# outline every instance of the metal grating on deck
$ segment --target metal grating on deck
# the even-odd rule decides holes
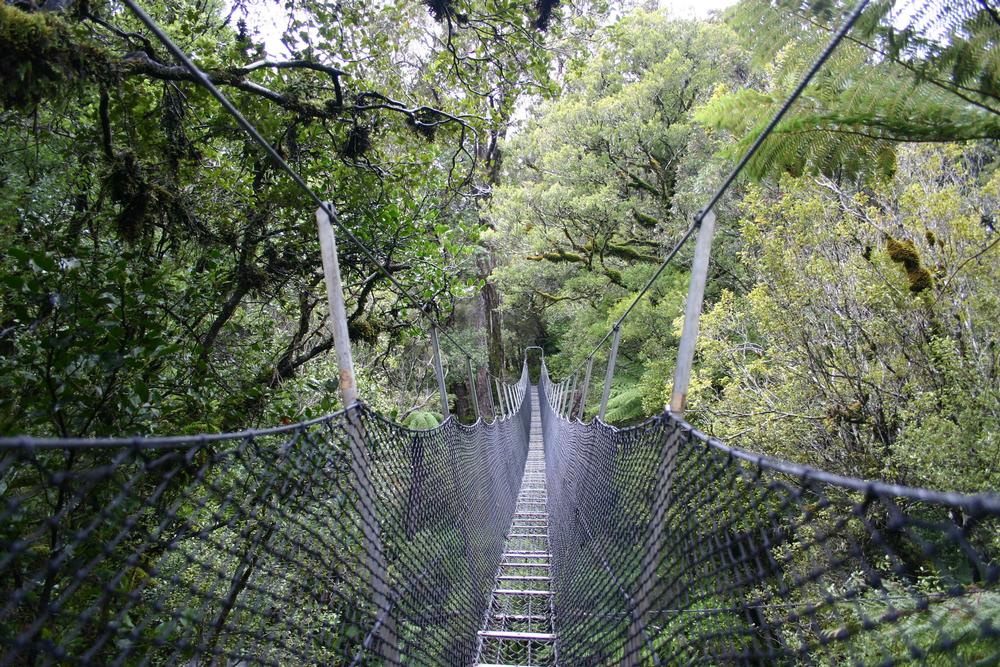
[[[528,395],[533,403],[529,450],[522,483],[512,523],[507,535],[504,554],[496,578],[484,627],[479,633],[479,645],[476,663],[480,667],[517,667],[556,665],[557,657],[552,588],[550,579],[551,561],[548,537],[548,521],[544,454],[537,387],[532,387]]]

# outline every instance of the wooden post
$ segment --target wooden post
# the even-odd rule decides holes
[[[689,386],[694,354],[699,328],[699,322],[703,301],[716,218],[714,213],[710,209],[702,219],[696,244],[681,340],[678,349],[673,388],[669,408],[672,414],[679,419],[683,418]]]
[[[494,382],[496,389],[497,395],[497,399],[500,410],[499,411],[501,419],[505,417],[506,415],[504,396],[502,390],[502,386],[499,378],[494,378]]]
[[[576,401],[576,390],[578,377],[578,373],[573,373],[572,380],[570,385],[569,398],[565,410],[565,417],[571,421],[573,409]]]
[[[659,567],[665,555],[666,524],[672,483],[678,454],[678,447],[683,434],[677,425],[668,436],[661,453],[657,472],[655,490],[651,505],[650,519],[643,549],[638,582],[639,586],[635,596],[635,607],[629,633],[629,640],[626,650],[627,659],[622,663],[630,667],[640,665],[641,648],[646,632],[646,617],[651,610],[654,601],[660,604],[664,602],[660,590],[662,583],[658,574]]]
[[[607,404],[609,399],[618,349],[619,347],[621,331],[620,325],[616,325],[614,329],[611,348],[610,350],[603,393],[598,415],[598,419],[603,421],[606,413]]]
[[[348,408],[357,403],[358,396],[351,347],[348,333],[346,309],[344,301],[336,242],[332,229],[329,216],[321,207],[316,213],[322,259],[330,316],[330,327],[333,338],[339,373],[339,386],[343,407]],[[327,203],[328,208],[333,211],[332,204]]]
[[[358,403],[357,389],[335,236],[331,226],[330,213],[335,215],[333,205],[327,201],[326,208],[317,209],[316,216],[330,315],[330,325],[337,359],[341,399],[344,406],[348,410],[346,428],[350,445],[353,489],[358,498],[358,510],[362,530],[364,567],[371,580],[372,590],[372,602],[376,610],[377,635],[379,639],[377,650],[384,659],[391,664],[399,663],[399,653],[394,618],[391,613],[387,569],[374,505],[375,491],[371,483],[364,428],[359,418],[359,411],[350,409]]]
[[[580,404],[578,415],[578,419],[582,422],[584,420],[586,403],[588,395],[590,381],[593,363],[593,356],[588,358],[585,373],[584,380],[581,393]]]
[[[469,393],[470,399],[474,408],[474,413],[477,421],[481,420],[480,408],[478,398],[478,393],[471,358],[467,356],[466,358],[469,383]]]
[[[553,382],[552,377],[548,375],[548,371],[546,368],[547,380],[547,386],[546,390],[547,394],[547,402],[550,409],[554,409],[556,401],[558,389],[557,385]]]
[[[432,325],[430,331],[434,360],[435,375],[437,380],[443,418],[446,419],[450,416],[449,404],[440,352],[438,333],[436,325]]]
[[[487,372],[486,377],[486,385],[488,402],[490,410],[490,413],[495,420],[498,416],[495,402],[493,396],[493,391],[490,385],[489,380],[489,375]]]

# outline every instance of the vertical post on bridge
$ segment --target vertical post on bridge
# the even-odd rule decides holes
[[[326,203],[315,212],[330,315],[330,327],[333,338],[338,367],[341,398],[344,408],[348,410],[346,428],[350,442],[352,485],[357,496],[363,539],[364,565],[372,585],[372,603],[376,610],[375,633],[379,639],[377,651],[389,664],[399,663],[399,651],[394,619],[391,613],[387,571],[374,503],[375,491],[371,484],[366,448],[364,428],[357,410],[350,410],[359,402],[336,242],[331,225],[331,215],[337,215],[331,202]]]
[[[493,396],[493,391],[489,381],[490,377],[487,371],[486,378],[486,385],[488,402],[491,414],[495,420],[497,417],[497,411]]]
[[[434,358],[434,366],[439,392],[443,418],[447,419],[450,415],[445,379],[441,359],[438,332],[436,324],[432,324],[430,333]]]
[[[620,323],[614,326],[611,349],[610,350],[603,393],[598,415],[598,419],[602,421],[605,416],[611,388],[619,345],[621,332]]]
[[[499,378],[494,378],[494,382],[496,389],[497,395],[497,399],[500,410],[499,409],[500,417],[503,418],[506,416],[504,396],[503,397],[502,386]]]
[[[578,418],[581,422],[584,420],[586,403],[588,394],[593,362],[593,356],[589,356],[587,362],[581,394],[579,410],[578,414]]]
[[[576,400],[576,392],[578,376],[578,373],[573,373],[572,380],[570,387],[569,398],[565,411],[566,418],[571,420],[573,410]]]
[[[676,428],[666,440],[657,472],[655,493],[651,507],[650,529],[645,541],[639,577],[640,588],[636,593],[636,607],[630,632],[630,643],[625,652],[630,658],[623,664],[638,665],[641,648],[641,637],[645,636],[645,621],[654,601],[662,598],[658,591],[661,583],[657,575],[658,567],[663,557],[664,549],[666,515],[677,456],[680,433]],[[679,347],[669,410],[677,419],[683,418],[699,325],[715,223],[715,213],[709,210],[702,217],[696,244],[681,340]]]
[[[477,421],[481,418],[480,409],[478,398],[478,393],[475,380],[471,357],[466,357],[469,385],[470,398],[474,408],[474,413]]]
[[[330,315],[330,327],[333,338],[339,374],[339,388],[344,408],[349,408],[359,401],[351,347],[349,337],[346,313],[336,240],[332,230],[330,216],[323,208],[319,208],[316,213],[323,268]],[[333,204],[326,202],[327,207],[333,212]]]
[[[547,382],[548,379],[547,370],[543,356],[540,363],[538,379],[538,386],[540,391],[544,389],[547,398],[550,384],[542,384]],[[541,400],[541,396],[539,394],[539,400]]]
[[[696,244],[681,339],[678,350],[673,386],[669,408],[671,413],[678,418],[683,418],[689,386],[695,348],[699,330],[699,321],[702,308],[713,235],[716,219],[714,212],[710,209],[702,216]]]

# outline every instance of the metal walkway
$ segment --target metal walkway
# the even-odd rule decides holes
[[[529,395],[533,405],[528,455],[514,516],[505,544],[505,549],[497,575],[484,627],[479,633],[479,649],[476,663],[481,667],[556,665],[556,639],[551,581],[551,559],[548,537],[548,521],[545,468],[538,387],[531,387]]]

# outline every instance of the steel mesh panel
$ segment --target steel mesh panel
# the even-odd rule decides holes
[[[562,665],[646,664],[863,665],[929,664],[940,665],[994,665],[1000,663],[1000,520],[1000,498],[993,495],[965,497],[845,479],[728,449],[667,414],[627,429],[559,417],[547,400],[553,388],[543,371],[540,407],[545,439],[558,654]]]
[[[433,431],[410,431],[362,407],[302,425],[244,435],[107,442],[0,440],[0,665],[86,664],[92,665],[383,664],[432,665],[469,663],[475,656],[479,623],[484,614],[512,515],[526,455],[531,403],[525,400],[511,419],[465,426],[452,419]],[[366,494],[375,520],[363,509]]]

